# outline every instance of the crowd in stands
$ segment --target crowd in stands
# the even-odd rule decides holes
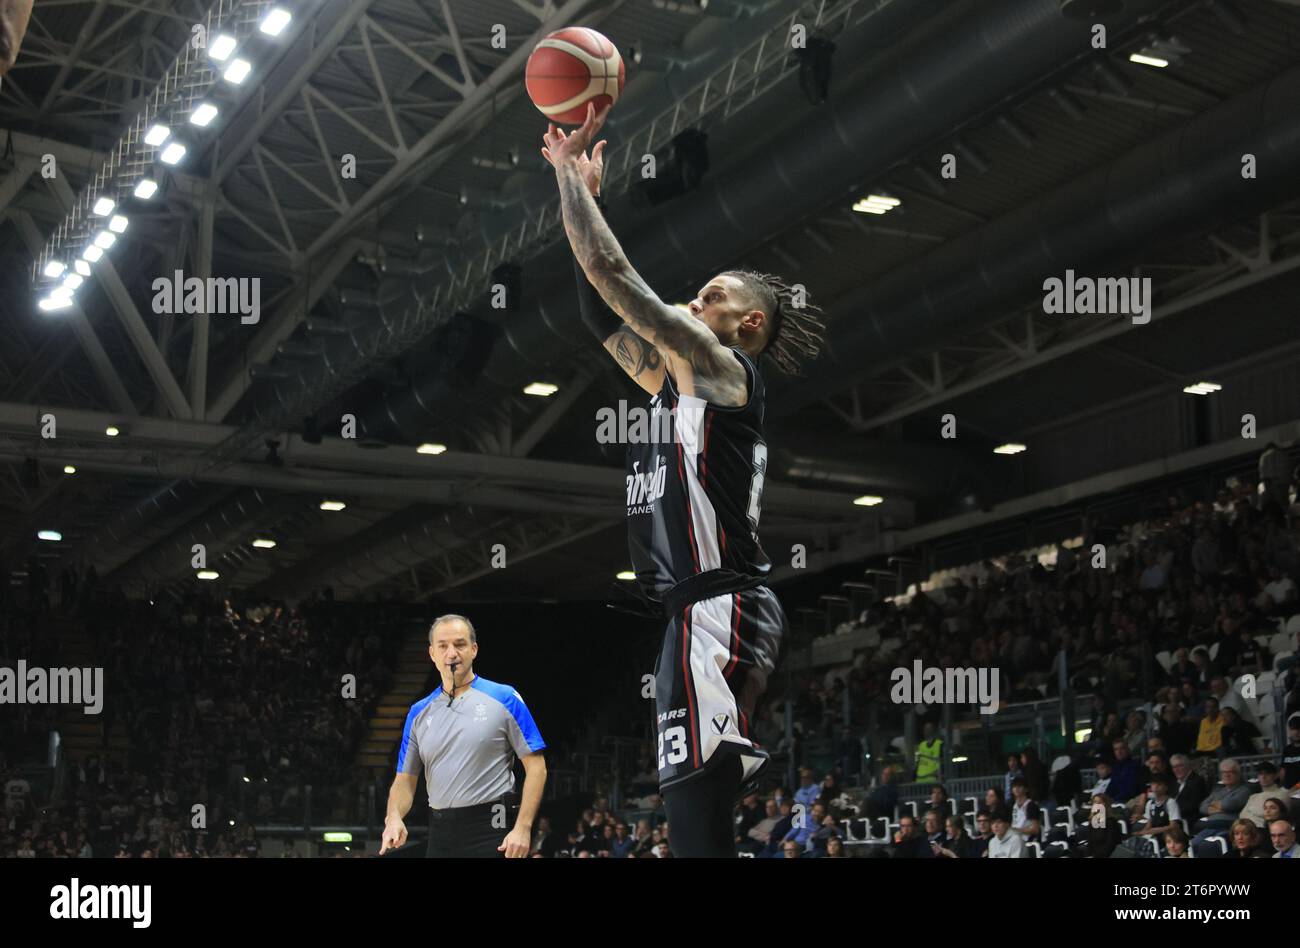
[[[364,612],[314,598],[294,608],[263,600],[238,603],[195,596],[172,608],[117,596],[99,597],[82,615],[98,665],[104,668],[103,748],[66,766],[57,801],[38,800],[15,768],[45,755],[44,739],[61,708],[27,705],[23,715],[4,715],[4,747],[15,749],[0,764],[6,795],[0,826],[0,856],[132,856],[137,857],[256,856],[261,848],[252,825],[282,822],[301,823],[309,801],[318,822],[357,804],[361,791],[354,755],[374,705],[391,685],[402,630],[381,604],[368,604]],[[33,609],[6,609],[0,629],[0,664],[13,664],[18,655],[32,664],[60,665],[58,643],[42,632],[50,611],[39,604]],[[124,728],[130,749],[116,752],[108,740]]]
[[[1033,701],[1056,696],[1060,661],[1066,660],[1072,691],[1094,694],[1088,740],[1050,770],[1032,754],[1014,756],[1001,788],[992,789],[979,811],[959,814],[951,803],[891,822],[890,850],[896,855],[1022,856],[1031,840],[1049,855],[1227,855],[1235,857],[1289,850],[1300,813],[1300,513],[1294,480],[1288,485],[1230,482],[1211,503],[1171,497],[1162,514],[1120,529],[1089,527],[1079,542],[1055,546],[1050,557],[1013,556],[952,573],[916,594],[876,603],[838,632],[860,637],[854,661],[804,678],[792,696],[796,754],[804,738],[833,744],[834,776],[850,784],[860,783],[862,711],[873,706],[884,730],[900,730],[904,713],[921,713],[924,730],[906,774],[889,766],[847,810],[823,800],[828,818],[894,821],[898,781],[938,781],[937,709],[895,704],[889,697],[892,669],[912,667],[999,667],[1003,702]],[[1269,755],[1247,786],[1236,758]],[[1070,786],[1083,769],[1096,767],[1097,779],[1092,787]],[[853,715],[847,723],[842,712],[846,690]],[[773,729],[783,710],[778,704],[769,716]],[[1058,819],[1041,819],[1048,806]]]

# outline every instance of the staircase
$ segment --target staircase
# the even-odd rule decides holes
[[[80,704],[62,708],[58,721],[58,729],[61,737],[63,754],[70,761],[81,762],[93,755],[108,756],[123,760],[129,749],[129,737],[122,715],[117,715],[106,746],[104,742],[104,726],[105,714],[87,715]],[[51,633],[60,643],[61,651],[60,661],[65,667],[78,668],[94,667],[96,663],[92,643],[82,621],[66,616],[55,616]]]
[[[430,673],[433,667],[429,657],[427,630],[422,629],[411,633],[403,642],[398,657],[393,688],[378,702],[371,720],[369,731],[358,752],[357,764],[361,767],[378,769],[387,774],[391,764],[390,757],[393,748],[401,736],[406,717],[412,704],[429,693],[427,687]]]

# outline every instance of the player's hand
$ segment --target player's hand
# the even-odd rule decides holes
[[[601,182],[603,175],[603,151],[608,141],[602,139],[593,147],[590,158],[586,153],[581,154],[577,160],[579,170],[590,193],[594,196],[599,195]],[[544,157],[553,164],[555,163],[548,148],[544,147],[541,150]],[[558,130],[560,135],[564,135],[563,130]]]
[[[588,103],[587,117],[582,126],[567,134],[553,123],[549,124],[548,131],[544,136],[544,154],[553,165],[566,161],[575,161],[585,154],[609,113],[612,105],[608,105],[597,114],[594,103]]]
[[[380,856],[390,849],[399,848],[406,843],[408,834],[404,821],[399,818],[386,822],[381,842]]]
[[[506,858],[526,858],[529,854],[531,847],[530,833],[517,825],[505,838],[498,847],[498,851],[504,851]]]

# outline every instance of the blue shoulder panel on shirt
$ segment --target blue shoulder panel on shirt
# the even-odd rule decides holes
[[[477,676],[470,686],[483,692],[496,700],[504,706],[517,723],[530,749],[534,752],[543,750],[546,746],[534,721],[522,698],[513,687],[484,679]]]
[[[398,774],[401,774],[406,755],[410,732],[414,720],[423,709],[442,691],[441,686],[432,693],[412,705],[404,723],[396,769]]]

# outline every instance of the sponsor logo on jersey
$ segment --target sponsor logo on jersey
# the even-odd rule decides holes
[[[626,494],[627,512],[628,516],[652,512],[656,501],[664,495],[666,488],[666,460],[661,454],[657,459],[657,466],[653,472],[640,470],[640,461],[633,463],[633,473],[626,476]]]
[[[712,721],[712,725],[716,733],[720,736],[729,730],[730,722],[730,718],[728,714],[724,713],[714,714]]]
[[[482,721],[487,719],[487,710],[486,705],[482,703],[475,704],[474,713],[474,719],[477,721]]]
[[[660,713],[657,717],[657,723],[661,724],[667,721],[680,718],[685,718],[687,714],[686,709],[676,709]]]

